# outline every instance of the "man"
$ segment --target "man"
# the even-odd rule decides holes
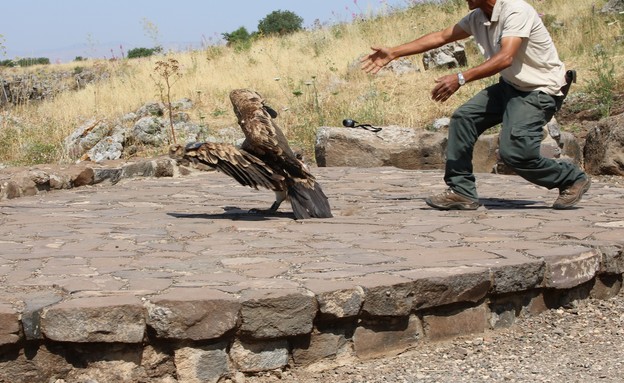
[[[362,70],[374,74],[394,59],[427,51],[472,35],[487,59],[481,64],[459,73],[444,76],[436,80],[431,96],[434,101],[444,102],[465,83],[500,74],[500,82],[483,90],[455,111],[450,121],[444,180],[449,187],[446,192],[426,198],[426,203],[431,207],[442,210],[476,210],[479,206],[472,164],[473,148],[479,136],[489,128],[502,123],[499,139],[499,152],[503,162],[526,180],[549,189],[559,188],[559,196],[553,205],[553,209],[567,209],[576,205],[590,186],[591,182],[588,176],[573,164],[540,157],[540,149],[543,127],[560,107],[563,100],[562,88],[565,84],[565,70],[550,36],[535,10],[523,0],[466,0],[471,12],[452,27],[425,35],[411,42],[394,47],[372,47],[373,52],[362,59]]]

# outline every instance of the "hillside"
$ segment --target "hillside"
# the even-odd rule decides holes
[[[317,126],[339,126],[344,117],[379,125],[399,125],[425,130],[436,118],[449,116],[454,109],[493,79],[469,84],[444,104],[433,103],[428,97],[435,78],[457,69],[423,71],[420,55],[411,60],[422,69],[418,72],[399,76],[391,74],[368,76],[359,70],[358,60],[373,45],[395,45],[456,22],[468,11],[464,0],[450,0],[440,4],[420,4],[404,10],[353,22],[304,31],[285,37],[267,37],[255,42],[249,49],[240,50],[219,46],[206,49],[133,60],[91,61],[34,68],[0,69],[0,78],[26,74],[60,72],[72,74],[63,78],[66,85],[62,91],[40,100],[27,100],[0,108],[0,163],[9,165],[73,161],[63,146],[64,139],[88,120],[122,121],[122,117],[149,102],[162,100],[158,85],[163,79],[156,69],[159,62],[177,61],[179,68],[172,76],[171,99],[176,100],[186,98],[194,103],[188,113],[190,119],[212,131],[236,125],[235,119],[228,97],[230,90],[237,88],[252,88],[261,93],[280,114],[278,121],[292,142],[311,154]],[[563,129],[579,131],[578,119],[596,119],[619,110],[620,79],[622,75],[622,15],[599,13],[604,1],[578,0],[528,0],[542,16],[557,45],[560,55],[568,67],[577,69],[580,81],[573,88],[561,116],[565,122]],[[474,65],[483,60],[474,45],[467,43],[468,65]],[[76,86],[75,74],[92,73],[94,80]],[[164,146],[136,153],[143,156],[166,152]]]

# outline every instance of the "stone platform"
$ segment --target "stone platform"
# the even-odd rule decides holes
[[[313,168],[330,201],[335,217],[331,219],[295,221],[286,202],[278,215],[270,217],[247,213],[250,208],[269,208],[274,194],[242,187],[226,176],[215,172],[195,172],[183,177],[124,179],[115,185],[96,185],[0,201],[0,381],[94,381],[214,382],[238,374],[325,363],[346,363],[353,358],[368,359],[417,347],[419,343],[511,325],[515,317],[538,312],[589,295],[608,297],[620,288],[624,271],[624,188],[596,181],[576,210],[556,211],[550,208],[558,193],[532,185],[515,176],[480,174],[477,180],[483,206],[475,211],[436,211],[425,206],[424,197],[445,190],[440,171],[411,171],[392,168]]]

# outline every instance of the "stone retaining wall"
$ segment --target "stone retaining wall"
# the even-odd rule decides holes
[[[427,342],[511,326],[517,316],[534,314],[586,297],[608,298],[616,295],[621,286],[624,269],[624,253],[620,246],[606,246],[594,249],[576,246],[545,250],[532,262],[514,265],[414,270],[410,276],[370,275],[359,286],[314,286],[310,289],[263,289],[236,296],[208,288],[196,289],[175,289],[156,298],[118,295],[86,298],[49,296],[28,303],[20,313],[6,305],[0,306],[0,382],[62,382],[79,381],[86,376],[99,382],[215,382],[228,378],[236,380],[236,376],[293,367],[329,368],[358,359],[369,359],[393,355]]]
[[[0,169],[0,201],[26,196],[32,196],[45,191],[69,189],[76,187],[91,185],[107,182],[114,184],[123,178],[144,177],[171,177],[179,173],[176,161],[172,159],[162,157],[153,159],[145,159],[134,161],[105,161],[101,163],[89,162],[84,162],[72,165],[41,165],[29,167],[16,167]]]

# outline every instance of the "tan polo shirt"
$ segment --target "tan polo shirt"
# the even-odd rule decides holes
[[[549,33],[534,8],[522,0],[497,0],[493,10],[491,20],[488,19],[481,9],[475,9],[459,21],[458,25],[473,37],[487,60],[495,55],[501,48],[500,42],[503,37],[520,37],[524,40],[510,67],[500,72],[505,81],[522,91],[530,91],[539,90],[552,95],[561,95],[561,88],[565,83],[565,66],[560,60],[555,46]]]

